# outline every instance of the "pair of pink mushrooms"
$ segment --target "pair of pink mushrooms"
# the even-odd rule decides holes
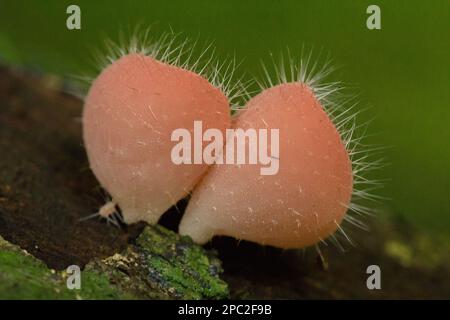
[[[103,188],[109,192],[114,203],[120,206],[125,223],[144,221],[154,225],[164,212],[178,201],[191,193],[190,201],[179,226],[179,234],[190,236],[198,244],[207,243],[214,235],[223,235],[282,248],[301,248],[317,243],[335,232],[345,215],[351,199],[353,185],[351,160],[339,133],[309,86],[299,82],[280,84],[265,90],[248,101],[244,109],[231,119],[229,101],[224,93],[202,77],[193,72],[165,63],[141,54],[127,54],[105,68],[93,83],[85,101],[83,117],[84,140],[91,167]],[[170,136],[174,129],[185,128],[193,132],[194,121],[202,121],[204,130],[217,127],[224,135],[227,128],[279,129],[279,172],[274,175],[260,175],[260,166],[252,164],[237,165],[175,164],[171,158],[171,150],[174,144]],[[100,212],[106,215],[111,213],[107,207]]]

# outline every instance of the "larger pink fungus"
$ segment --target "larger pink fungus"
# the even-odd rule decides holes
[[[337,229],[345,214],[351,199],[353,185],[352,176],[352,167],[348,152],[336,128],[309,87],[301,83],[286,83],[267,89],[249,101],[246,108],[236,119],[235,128],[279,129],[279,172],[274,175],[261,175],[260,166],[254,164],[232,165],[215,165],[194,191],[192,198],[184,215],[179,230],[181,234],[190,235],[197,243],[205,243],[215,235],[224,235],[283,248],[300,248],[311,245],[327,237]]]

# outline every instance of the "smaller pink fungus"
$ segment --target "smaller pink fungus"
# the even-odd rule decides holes
[[[122,57],[104,69],[92,85],[85,101],[83,116],[83,127],[84,141],[91,168],[102,186],[111,194],[113,202],[120,205],[125,223],[141,221],[155,224],[164,212],[187,194],[205,173],[208,167],[206,164],[195,164],[175,165],[171,159],[171,134],[175,129],[184,128],[193,133],[194,121],[202,121],[204,129],[216,128],[224,132],[230,125],[229,104],[224,94],[202,77],[190,71],[158,61],[142,54],[130,54]]]
[[[302,248],[316,243],[334,233],[344,217],[350,202],[353,185],[351,160],[344,144],[336,128],[309,87],[301,83],[286,83],[265,90],[247,103],[246,109],[239,114],[234,124],[234,128],[249,129],[279,129],[279,172],[273,175],[261,175],[260,166],[254,164],[226,165],[214,165],[194,191],[179,228],[181,234],[191,236],[197,243],[205,243],[215,235],[224,235],[282,248]]]

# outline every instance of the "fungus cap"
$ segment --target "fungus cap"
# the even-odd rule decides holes
[[[204,164],[176,165],[171,161],[171,134],[175,129],[182,128],[188,129],[192,135],[194,121],[201,120],[205,129],[216,128],[223,131],[230,126],[230,115],[228,101],[224,94],[202,77],[190,71],[158,61],[148,56],[134,53],[122,57],[104,69],[93,83],[85,100],[83,116],[83,129],[84,141],[91,168],[102,186],[111,194],[113,201],[119,205],[126,223],[131,223],[143,220],[155,224],[161,215],[179,200],[185,197],[206,171],[208,166]]]
[[[302,248],[316,243],[332,234],[339,226],[347,210],[352,194],[352,165],[347,151],[338,131],[308,86],[301,83],[285,83],[265,90],[250,100],[234,122],[234,128],[250,129],[279,129],[279,172],[274,175],[260,175],[260,166],[253,164],[229,165],[214,165],[194,191],[179,228],[180,233],[191,236],[197,243],[205,243],[215,235],[224,235],[283,248]]]

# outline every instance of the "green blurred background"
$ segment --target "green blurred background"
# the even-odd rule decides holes
[[[381,193],[391,199],[380,207],[390,214],[401,215],[422,230],[450,232],[450,67],[449,60],[450,2],[446,0],[418,1],[407,0],[387,1],[344,0],[274,1],[251,0],[195,1],[178,0],[166,1],[99,1],[12,1],[0,0],[0,59],[7,63],[30,67],[41,71],[64,76],[83,73],[91,67],[93,51],[101,48],[105,37],[117,39],[120,31],[132,28],[138,24],[144,27],[152,25],[154,34],[172,29],[189,37],[213,41],[220,57],[235,56],[238,61],[243,61],[240,70],[249,74],[261,74],[260,60],[267,60],[269,52],[278,53],[289,47],[292,53],[300,52],[302,46],[326,49],[331,54],[336,64],[343,67],[332,77],[355,86],[364,103],[374,106],[363,117],[367,119],[375,118],[371,125],[369,142],[390,147],[384,153],[388,166],[377,174],[379,178],[391,179]],[[66,7],[71,4],[78,4],[81,8],[82,30],[69,31],[66,27]],[[368,30],[366,26],[366,9],[371,3],[381,7],[382,30]]]

